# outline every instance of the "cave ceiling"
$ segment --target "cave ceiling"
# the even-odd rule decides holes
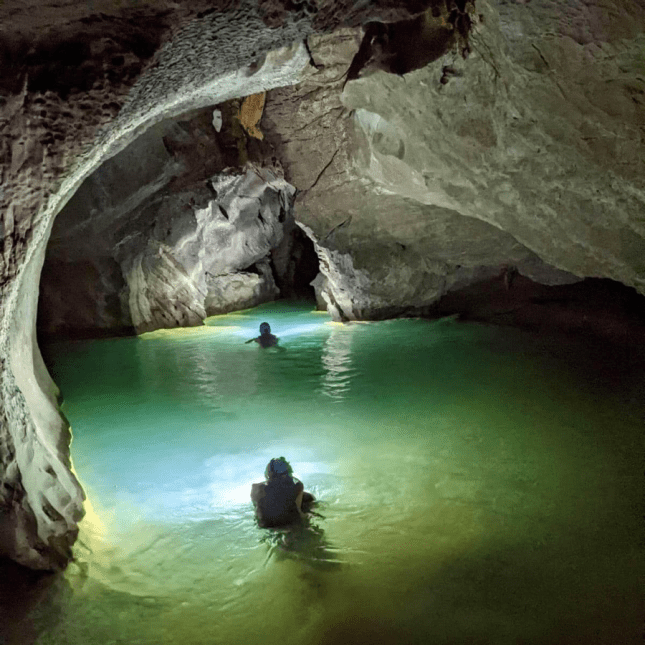
[[[137,45],[138,62],[109,48],[132,49],[136,36],[123,29],[117,44],[109,39],[70,51],[104,66],[103,92],[120,72],[122,82],[138,78],[123,107],[104,96],[103,118],[114,108],[118,121],[130,118],[127,127],[147,137],[129,157],[136,170],[128,181],[146,186],[159,180],[154,170],[159,140],[145,130],[161,119],[201,105],[224,111],[223,131],[204,133],[205,147],[192,141],[192,160],[184,153],[182,172],[172,182],[198,197],[208,171],[278,161],[297,192],[295,218],[316,246],[323,274],[318,284],[332,313],[343,319],[374,318],[422,312],[449,291],[496,274],[509,264],[538,283],[561,284],[589,277],[610,278],[643,292],[645,247],[643,223],[643,6],[637,2],[622,2],[607,11],[590,5],[483,1],[476,3],[390,3],[362,14],[353,8],[301,2],[293,14],[279,3],[261,3],[255,24],[273,27],[265,38],[250,38],[251,16],[239,3],[175,12],[161,4],[140,13],[132,5],[128,24],[151,19],[157,28]],[[238,36],[237,51],[200,63],[214,76],[237,71],[235,57],[251,61],[234,83],[240,96],[266,88],[257,117],[257,131],[239,132],[239,103],[214,101],[200,87],[205,77],[182,78],[183,88],[159,114],[141,114],[147,97],[171,86],[177,70],[196,60],[223,31]],[[118,218],[132,218],[127,205],[119,204],[120,184],[109,208],[87,208],[84,224],[67,230],[63,216],[51,240],[69,255],[83,245],[91,250],[122,233]],[[41,141],[68,144],[62,113],[85,118],[89,105],[58,114]],[[291,50],[274,64],[273,79],[266,79],[267,50],[303,38],[304,51]],[[68,24],[86,23],[90,39],[95,20],[70,3]],[[40,66],[31,85],[37,91],[46,76],[74,80],[51,65],[44,72]],[[246,154],[221,154],[235,127]],[[57,95],[71,105],[77,93],[64,88]],[[100,15],[109,24],[124,18],[113,10]],[[20,219],[20,200],[13,200],[14,228]],[[128,112],[140,113],[134,129]],[[164,38],[172,44],[155,54]],[[221,98],[234,99],[232,86]]]

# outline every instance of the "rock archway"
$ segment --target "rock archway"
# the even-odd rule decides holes
[[[549,2],[448,1],[436,0],[363,2],[251,0],[244,2],[157,3],[143,8],[99,1],[91,14],[85,2],[63,8],[40,3],[36,19],[28,3],[2,5],[3,67],[12,71],[2,79],[2,267],[0,319],[0,535],[4,553],[33,568],[65,567],[82,513],[83,492],[70,467],[68,426],[56,407],[57,390],[42,362],[35,335],[40,272],[55,217],[94,170],[165,119],[248,95],[266,95],[261,131],[284,168],[284,179],[299,191],[295,219],[314,244],[322,265],[317,287],[320,300],[341,320],[425,313],[445,294],[498,274],[506,267],[542,284],[567,284],[587,277],[610,278],[642,293],[645,289],[644,164],[645,85],[642,69],[645,17],[639,0],[620,0],[611,12],[600,2],[573,2],[563,10]],[[410,57],[415,38],[427,55]],[[258,126],[251,114],[249,128]]]
[[[245,3],[186,3],[187,7],[159,4],[153,9],[124,8],[122,13],[104,6],[106,13],[88,14],[84,7],[71,7],[56,20],[56,8],[37,8],[55,17],[49,26],[30,19],[37,7],[22,6],[14,11],[16,30],[2,54],[13,73],[2,80],[9,95],[2,102],[3,144],[3,276],[0,333],[2,413],[0,439],[0,462],[3,472],[0,493],[2,552],[28,567],[44,569],[61,568],[68,562],[83,512],[83,490],[71,470],[69,425],[57,409],[57,389],[46,370],[35,338],[39,279],[54,218],[88,175],[155,124],[191,110],[298,82],[300,72],[311,63],[304,38],[314,30],[314,17],[306,5],[287,15],[278,2],[273,9]],[[348,17],[358,24],[364,16],[351,5],[321,21],[317,28],[329,27]],[[153,27],[153,40],[142,36]]]

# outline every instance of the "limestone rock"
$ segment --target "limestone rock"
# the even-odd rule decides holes
[[[204,293],[198,290],[183,266],[176,259],[170,248],[162,244],[149,243],[145,251],[128,260],[128,266],[125,270],[125,277],[129,290],[129,307],[134,327],[138,334],[160,328],[185,327],[199,325],[205,317],[205,311],[203,307]]]
[[[331,36],[309,38],[313,58],[321,68],[299,86],[270,92],[265,113],[264,126],[267,138],[275,144],[286,166],[285,173],[302,192],[296,203],[297,222],[315,244],[322,275],[315,283],[317,297],[337,319],[378,319],[396,315],[421,315],[448,291],[499,274],[502,265],[521,266],[528,276],[552,281],[576,281],[577,277],[548,265],[506,232],[479,219],[466,217],[444,204],[425,204],[420,193],[410,190],[405,196],[389,190],[363,170],[366,161],[364,125],[380,154],[396,157],[405,153],[405,143],[400,132],[379,116],[360,109],[351,117],[342,107],[340,90],[344,67],[359,47],[360,35],[356,30],[345,30]],[[410,184],[410,178],[405,169],[398,174],[390,173],[387,180],[398,186]],[[307,148],[315,150],[316,154],[307,154]]]
[[[166,200],[156,216],[152,234],[139,231],[119,244],[117,255],[128,287],[130,316],[137,333],[162,328],[200,325],[206,316],[233,310],[241,303],[247,308],[274,298],[278,294],[268,261],[269,252],[281,242],[283,235],[282,224],[292,209],[294,189],[270,169],[248,168],[245,173],[223,173],[211,179],[211,190],[217,197],[206,202],[203,208],[181,208],[182,195],[175,200]],[[255,276],[248,271],[249,267],[256,267]]]
[[[204,304],[207,315],[221,314],[253,307],[264,302],[273,300],[280,294],[274,280],[270,264],[266,259],[255,264],[256,273],[242,271],[214,276],[208,279],[208,291]]]
[[[277,145],[288,178],[301,192],[296,207],[296,217],[317,245],[325,280],[316,282],[340,318],[375,317],[422,310],[446,292],[497,274],[508,264],[543,284],[564,284],[589,276],[607,276],[645,292],[645,231],[641,221],[645,202],[642,142],[645,115],[637,52],[641,51],[644,16],[637,3],[625,1],[615,13],[603,16],[588,5],[568,5],[564,15],[543,1],[520,5],[481,1],[473,18],[470,56],[465,60],[452,50],[426,66],[403,76],[379,71],[347,83],[340,94],[343,73],[358,50],[362,33],[349,31],[308,39],[316,68],[299,87],[276,90],[268,96],[263,123],[265,135]],[[406,262],[415,278],[410,283]]]
[[[254,266],[271,252],[276,254],[275,275],[288,292],[296,276],[287,277],[289,258],[294,247],[292,239],[284,239],[284,229],[293,229],[292,209],[294,190],[282,179],[279,164],[265,169],[255,164],[244,169],[221,171],[227,162],[236,166],[240,161],[237,140],[230,128],[236,119],[233,106],[225,103],[220,110],[229,128],[217,134],[212,125],[210,108],[156,125],[90,176],[56,219],[49,245],[41,283],[40,332],[49,334],[90,335],[93,328],[106,334],[149,331],[158,328],[201,324],[205,316],[232,310],[236,301],[252,307],[280,294],[272,276]],[[247,291],[243,297],[224,285],[227,279],[248,268],[255,273],[246,275]],[[216,284],[217,297],[210,292],[210,284]],[[204,174],[213,169],[219,171],[215,176]]]
[[[645,122],[645,102],[640,100],[645,88],[635,76],[633,52],[639,47],[634,25],[627,27],[627,17],[637,6],[624,2],[622,14],[607,16],[602,28],[582,6],[573,11],[580,27],[585,23],[589,31],[574,40],[567,29],[562,33],[562,17],[546,3],[534,2],[519,9],[516,5],[477,3],[483,19],[472,37],[473,53],[463,62],[449,55],[403,77],[380,72],[347,84],[342,99],[345,106],[352,109],[359,136],[353,161],[356,174],[374,181],[381,191],[448,210],[464,218],[481,220],[507,233],[548,264],[578,276],[606,276],[645,291],[645,229],[641,224],[645,194],[641,131]],[[448,65],[456,72],[446,84],[440,82]],[[631,14],[641,30],[645,21],[643,12]],[[617,41],[621,28],[627,38]],[[557,34],[543,38],[543,31]]]
[[[47,274],[41,281],[38,318],[41,337],[54,337],[58,336],[74,338],[102,335],[122,335],[134,333],[129,307],[124,305],[123,298],[127,301],[126,286],[120,266],[113,258],[93,255],[87,258],[70,261],[50,258],[46,266]]]

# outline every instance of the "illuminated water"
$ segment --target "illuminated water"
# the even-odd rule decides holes
[[[163,644],[528,643],[625,643],[641,636],[642,512],[642,369],[612,352],[536,339],[517,331],[443,321],[404,320],[345,326],[331,323],[326,315],[284,303],[211,320],[208,327],[150,334],[141,338],[58,344],[47,351],[74,433],[72,460],[91,501],[77,550],[79,560],[31,614],[33,642],[44,644]],[[291,537],[290,548],[280,548],[255,527],[249,497],[250,483],[261,480],[266,461],[282,454],[292,462],[295,472],[321,501],[315,529]],[[269,320],[284,349],[266,350],[242,342],[256,335],[261,321]]]

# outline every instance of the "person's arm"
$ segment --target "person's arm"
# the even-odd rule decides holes
[[[265,483],[253,483],[251,491],[251,499],[254,505],[257,506],[257,504],[265,495]]]
[[[296,489],[297,493],[296,498],[296,505],[298,512],[301,517],[305,515],[302,511],[302,502],[304,490],[304,486],[302,482],[296,479]]]
[[[244,345],[245,344],[248,344],[254,342],[258,342],[258,338],[252,338],[252,339],[245,341]]]

